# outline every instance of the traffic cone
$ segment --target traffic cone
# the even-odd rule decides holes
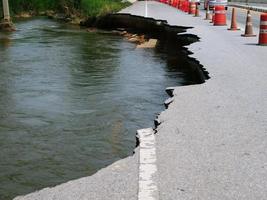
[[[261,45],[266,46],[267,44],[267,14],[265,13],[263,13],[262,15],[261,13],[260,29],[259,41],[259,45]]]
[[[247,15],[246,24],[245,33],[240,36],[247,37],[254,37],[257,35],[253,34],[253,33],[252,16],[251,18],[250,10],[248,10]]]
[[[211,20],[212,18],[212,14],[210,13],[209,6],[207,6],[206,13],[205,21],[206,20]]]
[[[196,3],[196,7],[195,16],[193,17],[199,17],[200,16],[199,11],[198,3]]]
[[[236,18],[236,9],[234,8],[232,8],[232,12],[231,27],[227,30],[237,31],[235,30],[240,30],[240,28],[238,28]]]

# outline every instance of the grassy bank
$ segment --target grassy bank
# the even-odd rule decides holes
[[[48,10],[53,10],[57,12],[61,12],[66,13],[66,12],[73,13],[78,13],[87,16],[94,16],[103,15],[109,13],[115,12],[130,4],[120,1],[122,0],[9,0],[10,8],[12,14],[17,14],[23,12],[28,12],[37,13]],[[0,2],[1,9],[2,7],[2,0]],[[2,16],[2,8],[0,13]]]
[[[92,16],[101,15],[109,13],[116,12],[130,4],[128,3],[122,3],[121,0],[81,0],[81,8],[84,14],[88,16]]]

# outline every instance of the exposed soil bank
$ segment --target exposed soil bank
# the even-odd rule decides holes
[[[83,16],[82,14],[78,12],[74,13],[71,13],[67,11],[61,12],[57,12],[53,10],[47,10],[45,11],[38,12],[30,11],[26,12],[26,11],[18,13],[15,16],[14,14],[14,19],[26,18],[30,18],[38,16],[45,16],[51,19],[58,20],[63,22],[72,24],[76,25],[80,25],[81,22],[86,20],[87,17]]]
[[[172,26],[167,24],[167,21],[163,20],[157,20],[150,18],[146,18],[138,16],[127,14],[111,14],[103,17],[95,18],[91,18],[81,23],[82,26],[91,27],[95,27],[100,29],[124,31],[128,33],[140,35],[145,35],[145,41],[152,38],[158,40],[156,49],[157,48],[166,53],[167,55],[177,59],[169,59],[176,62],[177,66],[181,66],[186,67],[195,78],[198,84],[205,82],[205,80],[209,78],[208,72],[205,69],[197,60],[189,57],[188,55],[193,54],[183,46],[189,45],[200,40],[197,35],[189,34],[184,33],[192,27],[178,26]]]

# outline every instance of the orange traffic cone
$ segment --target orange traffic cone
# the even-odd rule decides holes
[[[232,12],[231,27],[227,30],[234,30],[232,31],[240,30],[240,27],[239,29],[237,25],[236,14],[236,9],[234,8],[232,8]]]
[[[246,24],[245,33],[240,36],[247,37],[254,37],[257,35],[253,34],[252,18],[250,12],[250,10],[248,10],[247,15]]]
[[[263,14],[261,14],[260,30],[259,41],[259,45],[263,45],[266,46],[267,44],[267,14],[265,13]]]
[[[212,18],[212,14],[210,13],[209,6],[207,6],[206,13],[205,21],[206,20],[211,20]]]
[[[193,17],[199,17],[200,16],[199,12],[199,8],[198,3],[196,3],[196,7],[195,16]]]

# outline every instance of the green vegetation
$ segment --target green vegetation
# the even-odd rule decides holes
[[[120,0],[9,0],[10,7],[11,13],[16,14],[22,12],[32,12],[37,13],[42,11],[51,10],[52,10],[60,12],[64,12],[79,13],[88,16],[94,16],[101,15],[117,11],[128,5],[128,3],[123,2]],[[2,0],[0,1],[1,3],[0,4],[2,4]]]
[[[84,14],[88,16],[93,16],[100,15],[113,12],[116,12],[120,10],[124,7],[128,5],[128,3],[122,3],[121,0],[81,0],[81,8]]]

